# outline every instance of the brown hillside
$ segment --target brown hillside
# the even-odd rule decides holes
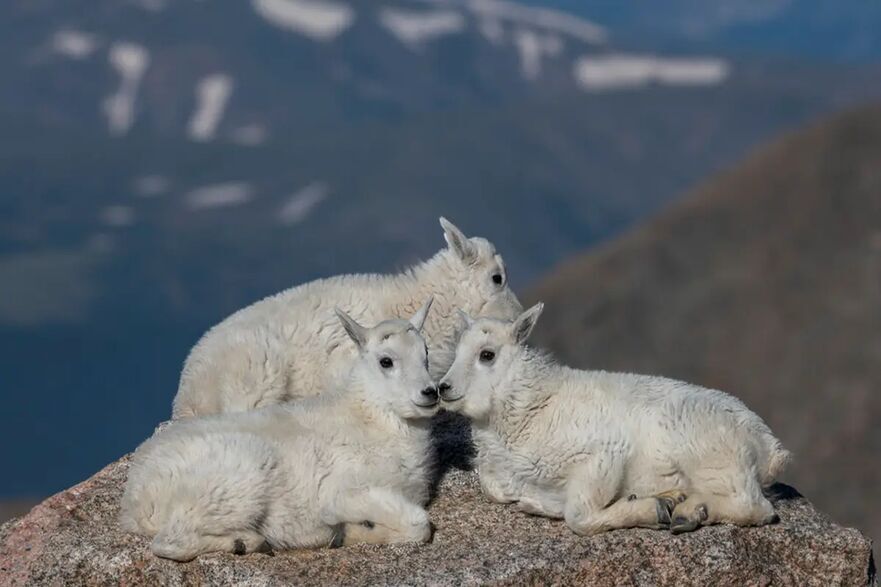
[[[881,106],[849,113],[763,148],[736,168],[715,178],[651,223],[624,238],[561,265],[526,295],[527,301],[542,300],[548,304],[533,343],[551,348],[563,362],[582,367],[663,374],[735,393],[766,420],[797,457],[786,478],[837,519],[861,527],[881,539]]]

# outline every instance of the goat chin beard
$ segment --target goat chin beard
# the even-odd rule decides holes
[[[489,408],[483,409],[472,404],[474,403],[469,401],[463,396],[451,402],[447,410],[464,416],[473,422],[479,424],[486,423],[489,418]]]
[[[407,420],[416,420],[430,418],[438,411],[438,403],[430,406],[423,406],[412,402],[405,413],[400,416]]]

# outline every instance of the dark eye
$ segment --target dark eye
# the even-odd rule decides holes
[[[492,280],[496,285],[500,285],[503,283],[503,279],[501,274],[497,273],[492,275]]]
[[[394,363],[392,359],[388,357],[382,357],[379,362],[380,366],[384,369],[388,369],[392,368]]]
[[[485,363],[489,363],[493,361],[495,357],[495,352],[488,350],[483,350],[480,354],[480,361]]]

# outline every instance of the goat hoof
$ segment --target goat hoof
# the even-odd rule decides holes
[[[659,494],[655,497],[658,514],[658,519],[659,525],[663,528],[669,528],[671,523],[671,519],[676,506],[687,498],[684,493],[677,491],[671,491]]]
[[[656,507],[657,519],[659,527],[663,529],[670,528],[671,520],[671,515],[674,505],[664,498],[656,498]]]
[[[687,496],[685,492],[678,490],[669,490],[657,494],[656,497],[657,497],[669,500],[675,505],[683,502],[686,500]]]
[[[673,534],[677,534],[694,531],[701,523],[695,519],[691,519],[681,516],[677,516],[673,518],[670,529]]]
[[[627,498],[627,502],[634,501],[637,499],[637,495],[635,494],[630,494]]]
[[[345,535],[344,524],[338,524],[333,527],[331,540],[328,546],[333,549],[342,547],[344,543]]]
[[[242,539],[235,539],[233,549],[233,554],[238,555],[243,555],[247,553],[247,549],[245,543]]]

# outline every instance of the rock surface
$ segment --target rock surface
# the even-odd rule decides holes
[[[811,504],[792,489],[778,484],[773,499],[782,521],[765,528],[710,527],[677,537],[665,532],[639,529],[612,532],[589,538],[575,536],[560,522],[527,516],[505,506],[490,503],[480,494],[475,474],[454,467],[466,461],[460,445],[443,464],[449,469],[429,510],[437,530],[430,545],[372,546],[245,555],[213,554],[182,564],[153,557],[146,538],[121,533],[117,525],[118,503],[129,465],[128,456],[110,465],[86,481],[43,502],[25,516],[0,526],[0,582],[4,585],[77,584],[153,584],[164,585],[221,584],[271,585],[290,584],[497,584],[686,585],[867,585],[875,581],[871,541],[854,529],[840,527],[815,510]]]

